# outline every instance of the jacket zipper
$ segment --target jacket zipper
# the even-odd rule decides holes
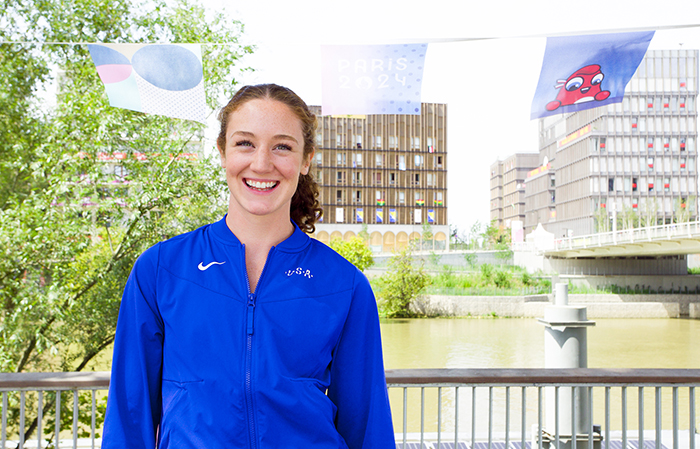
[[[251,292],[250,284],[245,257],[245,245],[243,245],[243,262],[247,291],[246,320],[246,349],[245,372],[245,400],[247,409],[248,429],[250,445],[250,449],[255,449],[257,446],[253,400],[252,371],[252,358],[254,326],[254,314],[256,302],[256,294]],[[274,250],[273,246],[269,252],[264,266],[258,281],[258,287],[259,287],[269,260]]]

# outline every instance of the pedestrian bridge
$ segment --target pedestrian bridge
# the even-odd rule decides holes
[[[682,255],[700,253],[700,221],[677,223],[658,226],[630,229],[559,239],[555,239],[552,247],[543,249],[545,257],[570,258],[629,257],[647,256],[652,257],[659,256]]]

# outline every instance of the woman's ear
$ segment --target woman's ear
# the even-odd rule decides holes
[[[220,163],[222,168],[225,168],[225,150],[222,150],[222,149],[218,142],[217,144],[217,148],[219,152],[220,158]]]
[[[313,150],[305,161],[302,167],[301,172],[302,175],[306,175],[309,173],[311,162],[314,156],[315,152],[315,150]]]

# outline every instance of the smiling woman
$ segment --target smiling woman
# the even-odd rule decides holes
[[[281,447],[348,448],[394,448],[394,437],[385,380],[376,301],[366,278],[359,270],[328,247],[308,237],[320,212],[317,186],[308,174],[314,150],[316,119],[304,102],[288,89],[274,85],[243,87],[220,112],[221,130],[217,142],[230,193],[228,214],[220,221],[166,241],[147,250],[136,263],[125,288],[115,340],[110,389],[102,448],[277,448]]]

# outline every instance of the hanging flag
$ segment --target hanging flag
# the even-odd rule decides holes
[[[376,211],[376,223],[383,223],[383,209],[381,208],[377,208]]]
[[[356,222],[358,223],[362,223],[363,221],[363,209],[361,208],[357,208],[356,211]]]
[[[427,44],[404,44],[402,45],[382,45],[322,46],[322,115],[367,114],[398,114],[421,115],[421,89]]]
[[[125,109],[206,123],[206,110],[201,53],[201,46],[193,44],[89,44],[88,48],[99,75],[104,84],[111,106]]]
[[[558,37],[548,37],[539,80],[531,108],[531,119],[584,110],[622,101],[626,85],[634,74],[643,58],[655,32],[640,32]]]
[[[431,209],[429,209],[428,212],[428,222],[430,223],[434,223],[435,221],[435,211]]]
[[[396,209],[390,209],[389,211],[389,215],[390,223],[396,223],[397,221],[397,213]]]

